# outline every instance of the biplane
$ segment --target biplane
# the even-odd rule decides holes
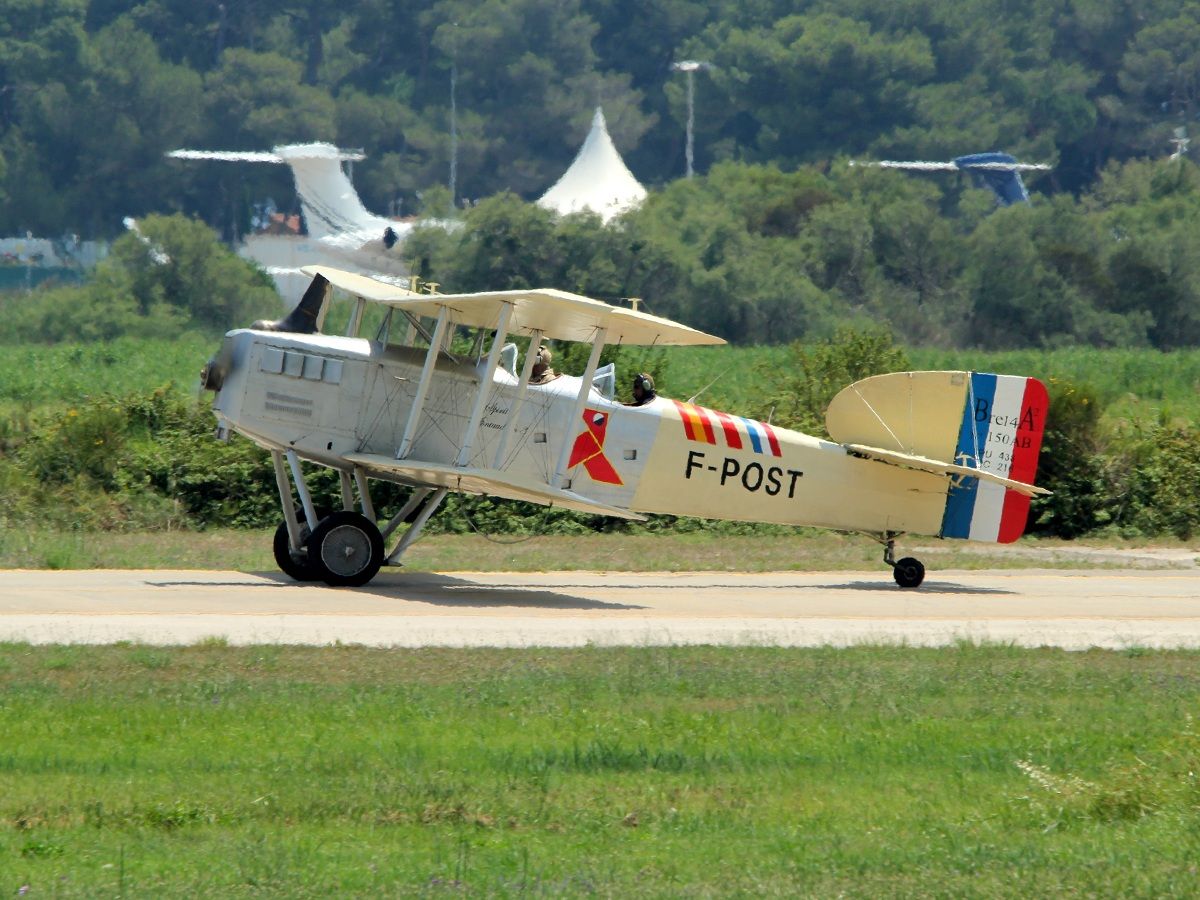
[[[231,331],[201,376],[204,387],[213,391],[218,438],[238,431],[271,453],[283,512],[273,545],[279,567],[293,579],[339,585],[365,585],[385,565],[397,565],[451,490],[636,520],[655,514],[816,526],[868,535],[882,544],[897,585],[913,589],[924,579],[924,565],[914,558],[895,559],[895,541],[906,533],[1004,543],[1023,533],[1032,495],[1046,492],[1033,484],[1048,404],[1045,386],[1031,378],[960,371],[893,373],[866,378],[840,391],[827,409],[827,440],[661,395],[632,407],[614,397],[615,372],[598,364],[605,345],[718,345],[724,340],[667,319],[551,288],[458,294],[428,293],[325,267],[305,267],[312,280],[299,305],[282,320]],[[548,340],[591,344],[584,372],[534,383],[536,349]],[[318,513],[302,476],[305,463],[329,467],[340,476],[342,510]],[[368,488],[374,478],[412,488],[390,519],[377,514]],[[324,327],[335,288],[350,296],[345,326],[335,335]],[[381,323],[372,338],[360,336],[366,310],[374,303]],[[474,337],[469,353],[452,352],[451,336],[461,328]],[[513,336],[528,336],[529,348],[520,359]]]

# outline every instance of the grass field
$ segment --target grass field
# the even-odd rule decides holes
[[[124,338],[109,342],[51,345],[4,345],[0,358],[0,408],[73,405],[84,398],[151,390],[172,383],[183,393],[194,392],[198,387],[200,370],[219,345],[219,341],[196,334],[186,334],[173,341]]]
[[[1200,745],[1191,717],[1200,696],[1196,653],[1022,651],[1009,648],[799,650],[694,648],[385,651],[360,648],[233,648],[211,641],[187,648],[0,646],[0,895],[73,897],[248,896],[840,896],[871,897],[1186,896],[1196,894]]]
[[[990,352],[967,350],[946,351],[923,349],[907,350],[913,370],[965,369],[1064,380],[1092,388],[1105,405],[1110,418],[1138,417],[1153,420],[1162,416],[1194,421],[1200,418],[1200,351],[1102,350],[1091,348],[1067,348],[1063,349]],[[712,384],[696,401],[721,408],[722,404],[735,408],[752,405],[764,372],[787,364],[786,346],[735,347],[727,346],[711,348],[665,348],[669,391],[684,399]]]
[[[709,533],[546,535],[525,539],[506,536],[492,540],[478,535],[429,535],[417,542],[405,556],[405,568],[423,571],[540,571],[573,570],[628,571],[877,571],[886,576],[881,546],[867,538],[798,528],[794,534],[721,535]],[[271,551],[272,531],[228,530],[118,533],[9,530],[0,531],[0,568],[81,569],[100,568],[225,569],[254,572],[277,570]],[[1084,569],[1137,565],[1136,561],[1109,559],[1080,552],[1085,548],[1130,549],[1131,543],[1115,539],[1084,542],[1026,538],[1014,545],[972,544],[915,537],[899,543],[900,552],[920,557],[930,570],[1014,568],[1022,567]],[[1180,548],[1181,541],[1153,541],[1155,548]]]
[[[45,346],[7,345],[0,357],[0,411],[73,404],[88,396],[151,390],[172,382],[183,394],[197,391],[199,369],[218,347],[219,340],[189,333],[174,341],[123,339],[108,343]],[[1064,379],[1090,386],[1109,407],[1110,416],[1200,418],[1200,351],[1107,350],[1071,348],[1046,351],[1015,351],[1003,352],[912,350],[908,353],[914,369],[970,369]],[[696,402],[745,410],[756,403],[763,370],[786,364],[786,346],[727,347],[663,348],[666,364],[664,392],[682,399],[703,391]]]

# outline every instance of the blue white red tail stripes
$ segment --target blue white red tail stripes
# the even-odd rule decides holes
[[[1037,378],[971,373],[954,462],[1026,483],[1032,483],[1035,477],[1048,403],[1046,388]],[[942,525],[942,536],[1005,543],[1016,540],[1023,533],[1028,513],[1030,498],[1001,485],[967,477],[950,487]]]

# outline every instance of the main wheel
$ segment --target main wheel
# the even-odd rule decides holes
[[[307,542],[308,561],[318,572],[321,579],[331,586],[360,586],[370,581],[377,573],[384,560],[384,540],[377,526],[366,517],[356,512],[338,511],[322,519]]]
[[[302,550],[295,554],[291,549],[286,519],[279,525],[275,534],[273,543],[274,557],[280,569],[294,580],[304,582],[321,580],[321,572],[313,566],[304,547],[309,535],[308,527],[301,514],[300,522]]]
[[[925,575],[925,568],[919,560],[907,556],[898,561],[895,565],[893,571],[895,581],[902,588],[917,588],[922,582]]]

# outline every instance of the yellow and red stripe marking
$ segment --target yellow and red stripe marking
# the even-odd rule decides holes
[[[688,440],[717,445],[717,425],[723,435],[726,446],[734,450],[751,449],[756,453],[765,453],[777,457],[782,455],[780,444],[772,427],[768,424],[679,401],[673,400],[682,420],[685,435]]]
[[[683,422],[686,437],[690,440],[712,444],[716,443],[715,433],[704,408],[680,401],[674,400]]]

